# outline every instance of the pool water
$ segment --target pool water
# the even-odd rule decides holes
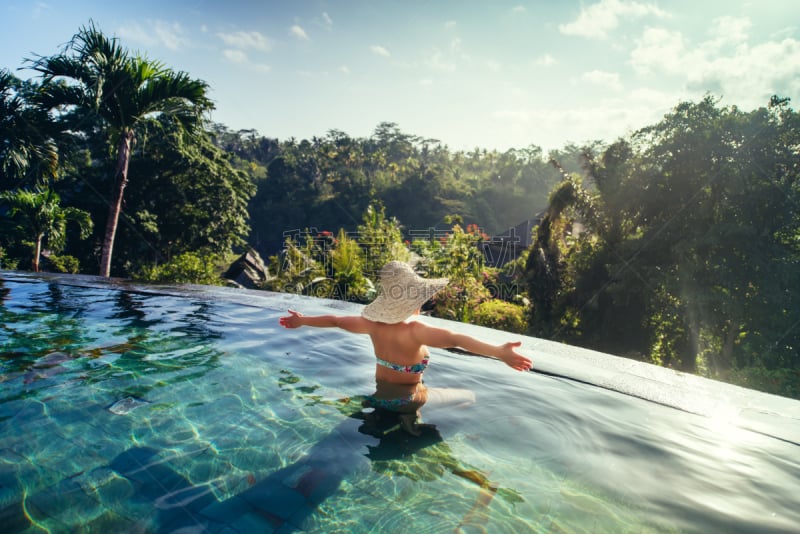
[[[357,305],[271,293],[198,287],[160,288],[108,282],[90,278],[0,272],[0,532],[490,532],[791,532],[800,524],[800,403],[693,378],[675,376],[689,394],[656,379],[662,371],[643,366],[611,376],[608,369],[632,364],[523,336],[523,350],[534,358],[538,372],[518,373],[496,361],[435,349],[425,379],[428,387],[451,393],[452,402],[432,402],[421,410],[426,425],[420,438],[405,434],[391,417],[362,411],[358,397],[374,391],[374,361],[367,338],[329,329],[283,330],[277,320],[290,307],[308,313],[359,313]],[[448,322],[447,326],[499,342],[520,337]]]

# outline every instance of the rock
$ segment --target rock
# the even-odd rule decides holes
[[[263,260],[256,250],[249,248],[246,252],[235,261],[223,275],[223,277],[234,282],[239,286],[250,289],[258,289],[269,279],[269,272]]]

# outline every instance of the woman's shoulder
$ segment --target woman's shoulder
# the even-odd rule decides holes
[[[433,327],[429,325],[422,321],[413,320],[406,323],[406,327],[415,338],[419,339],[423,339],[426,335]]]
[[[453,332],[447,329],[430,325],[420,321],[415,321],[408,324],[411,328],[411,333],[415,340],[420,343],[426,345],[439,347],[440,346],[449,346]]]

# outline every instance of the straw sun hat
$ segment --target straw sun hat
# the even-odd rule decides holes
[[[398,261],[393,261],[386,264],[380,271],[380,290],[377,298],[363,309],[362,316],[367,319],[373,321],[392,324],[401,322],[411,316],[428,300],[447,285],[449,279],[426,279],[418,276],[408,264]]]

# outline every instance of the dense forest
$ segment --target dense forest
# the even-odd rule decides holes
[[[612,142],[568,147],[545,154],[536,146],[506,151],[453,151],[441,142],[404,133],[396,123],[380,123],[369,138],[354,138],[338,130],[307,140],[279,140],[209,122],[208,85],[134,53],[89,24],[60,53],[25,61],[40,76],[21,81],[8,69],[0,70],[0,268],[78,272],[153,281],[225,283],[219,274],[240,254],[253,249],[268,260],[267,274],[258,287],[367,302],[374,296],[374,273],[387,259],[412,259],[424,275],[450,277],[450,287],[430,305],[434,315],[580,345],[800,399],[800,298],[793,288],[800,287],[800,119],[788,100],[777,96],[753,112],[723,105],[712,94],[697,102],[680,102],[659,122]]]

